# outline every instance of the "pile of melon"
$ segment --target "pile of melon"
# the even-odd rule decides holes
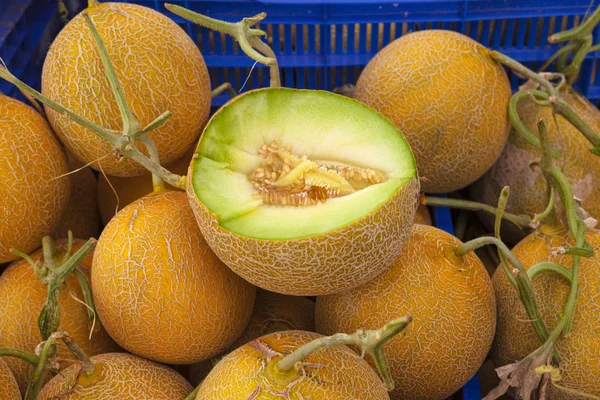
[[[452,398],[485,364],[497,370],[481,374],[485,398],[493,399],[507,393],[516,398],[563,399],[600,398],[600,246],[594,218],[600,216],[600,162],[580,126],[600,133],[600,111],[567,83],[549,82],[548,94],[538,87],[515,106],[505,64],[511,62],[456,31],[427,30],[406,34],[383,48],[362,71],[351,97],[324,91],[271,87],[241,93],[219,109],[212,108],[209,71],[194,41],[169,16],[135,4],[90,1],[89,7],[68,22],[51,45],[43,66],[41,93],[37,93],[0,66],[0,76],[42,103],[29,105],[0,94],[0,399],[338,400],[441,400]],[[453,212],[457,237],[433,226],[428,200],[480,212]],[[573,116],[555,115],[552,104],[559,102],[584,122],[573,125]],[[249,45],[269,56],[257,39],[251,28]],[[196,15],[180,7],[166,7],[189,20]],[[223,22],[222,30],[240,35],[241,30]],[[524,128],[540,139],[534,143],[521,133]],[[533,81],[547,79],[531,71]],[[481,246],[495,244],[487,253]]]

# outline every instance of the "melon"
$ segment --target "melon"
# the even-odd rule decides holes
[[[94,1],[85,11],[94,23],[104,43],[131,110],[140,123],[144,127],[168,109],[174,116],[165,124],[149,133],[157,147],[161,164],[166,165],[180,158],[197,138],[208,118],[211,98],[208,72],[202,56],[192,39],[173,21],[157,11],[140,5],[108,2],[99,4]],[[122,122],[117,103],[105,74],[99,53],[89,28],[82,14],[78,14],[62,30],[51,45],[44,63],[42,77],[42,93],[75,113],[107,129],[122,130]],[[93,168],[114,176],[136,176],[145,172],[144,168],[132,160],[116,158],[110,145],[94,133],[66,116],[46,107],[47,116],[56,133],[65,144],[80,160],[90,164]]]
[[[322,350],[309,355],[303,362],[301,370],[293,369],[287,374],[278,374],[275,368],[282,356],[319,337],[316,333],[294,330],[269,334],[244,345],[226,356],[216,365],[201,385],[195,400],[251,399],[273,399],[352,400],[388,400],[389,396],[381,380],[369,364],[346,346],[335,347]]]
[[[69,175],[71,182],[71,194],[67,206],[59,223],[52,233],[52,236],[56,238],[67,238],[70,230],[72,233],[73,237],[86,239],[92,237],[97,238],[100,233],[100,216],[98,206],[96,190],[97,181],[91,169],[86,167],[73,156],[68,154],[68,162],[71,171]]]
[[[546,192],[546,182],[539,168],[530,167],[532,163],[540,160],[541,152],[523,138],[514,128],[510,133],[509,141],[500,157],[491,169],[478,181],[470,187],[470,195],[474,200],[495,206],[500,192],[505,185],[514,188],[508,201],[506,211],[517,214],[533,215],[543,212],[547,205]],[[598,156],[589,151],[590,143],[576,128],[560,115],[556,115],[558,126],[554,121],[551,107],[540,107],[527,98],[519,102],[517,110],[519,117],[532,133],[537,133],[537,121],[543,118],[546,122],[549,142],[552,148],[561,153],[563,157],[554,161],[570,182],[574,195],[582,200],[582,207],[596,218],[600,218],[600,163]],[[600,110],[569,86],[565,86],[559,93],[563,100],[595,131],[600,131]],[[515,237],[520,241],[525,235],[521,232],[513,232],[514,229],[502,236]]]
[[[348,290],[372,279],[387,269],[400,252],[412,225],[419,195],[419,182],[411,150],[400,131],[380,114],[352,99],[328,92],[279,88],[270,88],[249,92],[237,97],[220,109],[210,120],[200,140],[187,177],[187,192],[202,233],[213,250],[226,265],[243,278],[263,289],[283,294],[312,296]]]
[[[38,327],[38,317],[46,301],[48,294],[48,287],[37,279],[33,267],[24,259],[12,263],[0,276],[0,314],[2,318],[0,325],[0,347],[8,347],[33,353],[42,340]],[[118,348],[97,319],[93,328],[88,316],[88,309],[81,303],[84,299],[77,277],[69,276],[60,295],[60,319],[59,330],[66,330],[85,352],[91,355],[114,351]],[[23,393],[27,385],[28,374],[31,369],[27,363],[17,358],[6,357],[2,358],[11,369]],[[59,261],[67,250],[67,241],[61,240],[56,242],[57,251],[54,260]],[[91,268],[93,256],[90,252],[80,265],[89,280],[89,268]],[[29,255],[35,262],[43,262],[43,252],[41,249]],[[67,350],[59,347],[58,356],[62,358],[73,358]],[[77,239],[73,244],[73,251],[77,251],[85,242]]]
[[[145,196],[127,206],[111,219],[101,235],[96,248],[92,273],[92,286],[95,304],[101,321],[116,342],[130,352],[155,361],[172,364],[190,364],[215,356],[229,347],[241,334],[249,320],[254,302],[255,288],[227,268],[210,249],[200,233],[184,192],[164,191]]]
[[[27,254],[39,247],[43,237],[47,235],[57,226],[69,200],[71,181],[65,174],[69,172],[66,155],[45,119],[32,108],[14,99],[0,94],[0,192],[2,198],[0,204],[0,263],[5,263],[19,258],[10,252],[11,247]]]
[[[600,232],[596,230],[588,230],[585,238],[596,254],[589,258],[582,257],[579,272],[579,294],[570,335],[566,337],[560,337],[556,342],[556,348],[561,356],[560,371],[562,378],[560,385],[594,396],[600,397],[600,326],[597,322],[600,318]],[[498,324],[492,354],[496,367],[514,363],[526,357],[541,345],[524,308],[516,298],[517,294],[502,268],[498,268],[493,276],[493,280],[498,307]],[[556,254],[556,248],[574,246],[574,242],[568,230],[561,227],[554,227],[546,225],[525,238],[511,250],[527,269],[538,263],[547,261],[559,263],[571,270],[573,256]],[[556,274],[546,273],[536,277],[533,284],[539,311],[550,332],[557,323],[565,306],[570,288],[570,283]],[[545,400],[575,400],[583,398],[548,385]]]
[[[495,329],[496,310],[492,283],[482,263],[473,252],[459,258],[454,251],[461,243],[456,237],[434,227],[416,224],[413,228],[409,241],[390,269],[367,284],[346,292],[317,298],[316,318],[317,332],[328,335],[338,332],[349,332],[360,328],[373,329],[404,313],[410,314],[414,319],[402,339],[396,337],[385,347],[395,387],[389,397],[394,400],[441,400],[447,398],[462,387],[481,367],[491,347]]]
[[[62,400],[84,400],[93,399],[112,400],[135,399],[170,400],[185,400],[192,391],[191,385],[180,375],[168,367],[130,354],[122,353],[109,353],[90,357],[90,359],[95,368],[95,373],[88,377],[81,370],[81,364],[74,364],[65,369],[46,384],[42,389],[39,395],[39,400],[52,400],[60,398]]]
[[[4,400],[20,400],[22,399],[19,387],[13,375],[11,370],[1,358],[0,361],[0,397]]]
[[[357,81],[354,97],[380,112],[397,126],[404,134],[414,153],[419,174],[423,177],[422,190],[428,193],[443,193],[457,190],[465,187],[479,178],[489,169],[500,155],[507,141],[510,124],[507,115],[507,108],[511,93],[510,84],[503,67],[491,58],[487,49],[468,37],[456,32],[441,30],[425,30],[404,35],[383,48],[367,65]]]

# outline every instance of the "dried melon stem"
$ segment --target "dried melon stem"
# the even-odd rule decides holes
[[[256,195],[261,198],[265,204],[287,205],[298,206],[313,205],[334,198],[348,195],[374,184],[385,182],[387,178],[386,174],[382,172],[341,163],[321,160],[309,160],[306,155],[300,156],[295,155],[289,145],[285,147],[281,146],[274,141],[269,145],[263,144],[257,153],[263,160],[260,166],[247,176],[257,191]]]

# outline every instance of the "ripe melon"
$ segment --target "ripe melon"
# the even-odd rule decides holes
[[[386,389],[377,374],[365,361],[347,347],[343,346],[325,349],[311,354],[304,360],[301,370],[294,369],[287,374],[280,375],[274,372],[276,364],[282,359],[282,355],[288,354],[302,345],[320,337],[317,333],[293,330],[269,334],[244,345],[226,356],[216,365],[204,381],[197,395],[196,400],[251,399],[279,399],[346,400],[385,400],[389,399]]]
[[[87,167],[80,169],[84,165],[72,156],[72,155],[68,155],[68,161],[70,170],[75,172],[70,173],[71,185],[71,193],[68,204],[58,225],[51,234],[56,238],[67,238],[69,229],[72,233],[73,237],[86,239],[92,237],[97,238],[100,233],[100,218],[97,199],[96,190],[97,181],[91,169]]]
[[[546,194],[546,182],[539,168],[531,168],[530,165],[540,159],[542,153],[530,144],[513,129],[510,134],[509,141],[499,159],[489,171],[470,188],[470,195],[474,200],[492,205],[496,205],[499,194],[504,186],[515,188],[509,197],[506,210],[511,213],[533,215],[543,212],[547,205]],[[596,218],[600,218],[600,159],[589,151],[591,145],[579,131],[562,117],[557,115],[558,126],[554,123],[551,107],[539,107],[527,98],[518,104],[518,114],[530,131],[536,134],[538,120],[543,118],[546,122],[550,144],[554,149],[562,153],[563,157],[555,161],[557,166],[562,170],[571,184],[575,196],[582,200],[582,207]],[[560,95],[587,124],[595,131],[600,131],[600,110],[570,87],[566,87],[560,90]],[[515,236],[520,240],[525,235],[506,231],[508,235]]]
[[[317,332],[328,335],[338,332],[351,332],[360,328],[373,329],[400,315],[409,313],[414,319],[402,339],[396,337],[386,347],[391,372],[396,387],[390,394],[390,399],[425,400],[445,399],[465,384],[477,371],[483,363],[494,338],[496,312],[492,283],[481,261],[472,252],[460,258],[453,252],[461,243],[457,238],[434,227],[416,224],[402,253],[389,270],[365,285],[343,293],[318,297],[316,312]]]
[[[97,187],[97,197],[102,221],[105,225],[115,214],[116,210],[120,210],[134,201],[154,191],[151,173],[145,173],[136,177],[122,177],[106,176],[99,173]],[[180,175],[186,175],[191,160],[194,153],[195,147],[192,147],[182,158],[171,164],[165,167],[170,171]],[[165,183],[166,190],[180,190],[175,188]]]
[[[419,195],[419,183],[412,154],[400,131],[378,113],[354,100],[327,92],[278,88],[253,91],[237,97],[223,107],[212,117],[201,138],[190,168],[187,189],[191,204],[203,234],[212,249],[226,265],[246,280],[266,290],[284,294],[311,296],[348,290],[372,279],[387,269],[400,252],[412,225]]]
[[[48,287],[36,279],[35,272],[29,263],[23,259],[12,263],[0,277],[0,314],[2,318],[0,325],[0,347],[10,347],[34,353],[37,345],[42,341],[38,327],[38,317],[45,303],[48,293]],[[75,276],[70,276],[60,294],[60,321],[59,330],[69,332],[71,336],[82,348],[86,353],[93,355],[113,351],[118,348],[101,325],[99,320],[96,321],[92,335],[90,340],[91,325],[88,318],[87,308],[75,298],[83,301],[84,298],[78,280]],[[5,357],[2,358],[11,369],[23,393],[26,389],[29,367],[27,363],[17,358]],[[57,251],[56,260],[60,260],[66,251],[67,245],[66,241],[62,240],[56,242]],[[43,262],[43,253],[41,249],[30,255],[35,262]],[[92,252],[83,261],[80,265],[88,269],[92,267]],[[59,347],[59,357],[66,358],[74,358],[67,350]],[[73,251],[78,250],[85,242],[76,239],[73,244]],[[88,278],[90,272],[85,272]]]
[[[0,398],[4,400],[20,400],[22,399],[19,387],[10,369],[2,359],[0,359]]]
[[[81,364],[74,364],[63,370],[61,374],[56,376],[43,387],[39,395],[39,400],[52,400],[60,398],[62,400],[89,400],[93,399],[112,400],[135,399],[170,400],[184,400],[193,390],[190,384],[180,375],[168,367],[130,354],[122,353],[109,353],[90,357],[96,369],[96,373],[90,377],[80,373]]]
[[[169,109],[174,116],[164,125],[149,134],[157,146],[161,164],[166,165],[180,158],[197,138],[208,118],[210,107],[210,83],[207,68],[197,47],[187,33],[168,17],[152,9],[133,4],[107,2],[89,7],[85,10],[93,21],[105,45],[131,110],[143,127]],[[121,130],[122,123],[117,104],[104,71],[98,51],[83,15],[79,14],[70,21],[59,34],[48,51],[42,73],[42,93],[65,107],[105,128]],[[136,176],[145,172],[143,167],[130,159],[119,160],[108,143],[71,119],[46,107],[48,118],[55,131],[68,148],[81,160],[97,169],[102,168],[108,175],[123,176]]]
[[[502,67],[491,58],[487,49],[470,38],[459,33],[441,30],[425,30],[404,35],[383,48],[367,65],[357,81],[354,98],[378,110],[397,126],[404,134],[414,153],[419,174],[428,180],[422,182],[422,189],[429,193],[443,193],[457,190],[467,186],[483,175],[493,164],[501,153],[508,138],[509,124],[507,116],[507,108],[511,93],[509,81]]]
[[[0,264],[19,258],[9,252],[12,247],[27,254],[39,247],[43,237],[48,234],[56,227],[68,202],[70,191],[70,180],[66,177],[60,177],[68,172],[67,160],[64,152],[45,119],[32,108],[16,100],[0,94],[0,191],[1,195],[0,208]]]
[[[170,364],[190,364],[215,356],[230,346],[243,331],[250,317],[255,297],[255,287],[240,278],[219,261],[202,238],[184,192],[166,191],[145,196],[130,204],[112,218],[102,233],[96,249],[92,273],[93,294],[99,316],[110,335],[126,350],[149,359]]]
[[[580,290],[571,333],[568,337],[560,337],[555,344],[562,358],[560,369],[562,377],[561,385],[598,397],[600,393],[600,328],[598,322],[600,318],[600,232],[596,230],[587,230],[586,239],[596,254],[590,258],[582,258],[579,273]],[[498,308],[498,325],[492,353],[495,365],[498,367],[516,362],[524,358],[541,345],[533,329],[523,306],[516,298],[516,293],[502,268],[498,268],[493,278]],[[511,250],[527,269],[538,263],[547,261],[559,263],[570,269],[572,265],[572,255],[557,255],[554,249],[566,246],[574,246],[574,242],[567,229],[544,226],[528,236]],[[550,330],[556,325],[564,308],[570,288],[569,282],[555,274],[540,274],[533,283],[540,314]],[[545,400],[577,400],[582,398],[557,389],[549,384]]]

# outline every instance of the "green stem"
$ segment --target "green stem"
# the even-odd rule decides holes
[[[562,265],[552,262],[541,262],[529,268],[527,271],[529,277],[533,282],[540,274],[547,273],[555,273],[561,276],[571,283],[572,280],[571,271]]]
[[[548,94],[553,95],[557,95],[557,91],[550,81],[546,79],[541,75],[533,71],[517,61],[497,51],[490,51],[490,55],[492,58],[506,66],[520,75],[536,82],[542,86],[546,90]]]
[[[596,25],[600,22],[600,7],[595,10],[593,14],[582,23],[575,27],[566,31],[561,32],[551,35],[548,39],[550,43],[558,43],[582,38],[587,35],[591,34]]]
[[[568,81],[571,85],[575,81],[578,76],[583,62],[588,53],[592,43],[592,38],[590,34],[585,38],[580,40],[579,46],[572,59],[569,65],[559,71],[564,74],[568,77]]]
[[[236,97],[237,95],[230,82],[225,82],[213,90],[211,92],[211,98],[213,98],[217,96],[226,91],[230,94],[232,98]]]
[[[533,222],[536,223],[551,216],[550,221],[550,225],[554,225],[559,221],[554,211],[554,207],[555,199],[554,191],[550,185],[547,186],[548,192],[548,203],[546,209],[541,213],[534,216]]]
[[[18,358],[24,361],[33,366],[37,366],[40,360],[40,357],[32,353],[16,349],[10,348],[0,348],[0,357],[13,357]]]
[[[43,340],[47,340],[58,328],[60,321],[60,293],[65,282],[70,275],[87,255],[95,246],[97,242],[96,239],[91,238],[65,263],[54,271],[48,277],[48,293],[47,298],[38,318],[38,324],[40,331]]]
[[[570,43],[562,47],[549,58],[538,71],[538,72],[542,72],[546,70],[556,59],[564,55],[568,56],[572,51],[576,49],[577,44],[575,43]]]
[[[88,307],[87,312],[88,310],[88,317],[91,323],[95,320],[97,314],[94,301],[90,283],[87,278],[82,272],[77,269],[76,268],[73,272],[77,278],[84,297],[84,300]]]
[[[519,297],[527,313],[535,332],[541,343],[545,343],[549,336],[549,333],[545,323],[540,314],[536,299],[532,281],[529,277],[525,268],[522,264],[501,240],[495,237],[480,237],[467,242],[456,248],[455,252],[458,256],[462,256],[468,253],[486,245],[495,245],[512,265],[517,270],[515,273],[509,272],[514,278]],[[554,356],[557,362],[560,360],[558,353]]]
[[[83,362],[83,371],[87,376],[91,375],[95,373],[95,369],[94,365],[91,360],[83,350],[67,333],[63,332],[54,332],[51,337],[54,341],[55,340],[61,339],[67,347],[71,353],[75,355],[77,359]]]
[[[570,105],[560,98],[558,98],[556,102],[553,102],[553,107],[555,112],[563,117],[583,134],[588,141],[593,145],[594,145],[595,149],[600,149],[600,138],[588,124],[580,117],[575,112]]]
[[[279,67],[275,55],[271,49],[263,42],[258,38],[267,34],[263,31],[252,27],[267,17],[265,13],[261,13],[249,18],[244,18],[240,21],[235,23],[230,23],[214,19],[186,9],[180,6],[166,3],[165,6],[168,10],[181,17],[187,20],[208,28],[212,30],[228,34],[234,37],[238,42],[242,50],[252,59],[270,67],[271,87],[280,87],[280,82]]]
[[[32,377],[29,382],[24,399],[25,400],[37,400],[40,391],[45,379],[48,369],[48,362],[49,358],[53,357],[56,352],[56,343],[54,339],[49,339],[44,342],[39,357],[39,361],[34,370]]]
[[[158,152],[155,143],[149,135],[142,135],[139,139],[141,143],[145,146],[150,156],[150,160],[160,166],[160,162]],[[165,185],[163,180],[158,175],[152,174],[152,178],[153,188],[155,192],[160,192],[165,190]]]
[[[99,53],[104,69],[104,71],[109,82],[113,93],[117,102],[122,119],[123,125],[123,135],[129,135],[139,130],[140,124],[134,117],[127,103],[124,92],[111,62],[106,48],[95,26],[88,15],[85,11],[82,14],[91,32]]]
[[[334,346],[345,345],[355,345],[361,348],[363,353],[369,353],[374,359],[377,369],[381,375],[388,390],[394,389],[394,383],[390,373],[388,363],[383,348],[387,342],[400,333],[405,331],[412,320],[412,316],[408,315],[390,322],[378,330],[359,330],[352,334],[339,333],[331,336],[319,338],[305,344],[279,361],[276,367],[283,372],[288,371],[295,367],[310,354],[316,351]]]
[[[429,206],[438,207],[447,207],[475,211],[484,211],[494,215],[496,214],[497,208],[484,204],[468,200],[439,197],[429,196],[425,196],[425,204]],[[531,228],[531,218],[525,215],[519,215],[508,213],[504,213],[502,218],[521,228]]]

